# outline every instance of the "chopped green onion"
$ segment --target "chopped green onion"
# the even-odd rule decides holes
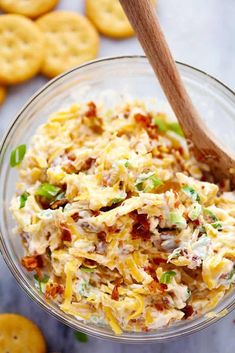
[[[111,203],[112,205],[117,204],[125,200],[125,197],[119,197],[121,198],[116,198],[111,201]]]
[[[44,183],[40,185],[36,191],[35,195],[42,196],[48,199],[52,199],[56,197],[61,190],[61,188],[60,188],[48,183]]]
[[[191,205],[189,209],[188,215],[191,220],[194,221],[200,216],[202,209],[201,205],[199,203],[195,203]]]
[[[130,165],[129,161],[127,160],[124,164],[124,165],[127,169]]]
[[[205,235],[207,235],[205,226],[203,225],[201,225],[200,230],[199,229],[200,233],[205,233]]]
[[[216,222],[211,224],[213,228],[217,229],[218,230],[222,230],[222,224],[220,222]]]
[[[11,153],[10,158],[10,166],[13,167],[18,166],[22,161],[25,155],[26,151],[26,145],[24,144],[17,146]]]
[[[161,276],[160,279],[160,283],[167,284],[169,284],[170,283],[172,278],[175,276],[176,276],[176,272],[174,271],[166,271],[168,272],[164,272]]]
[[[89,273],[95,272],[95,268],[90,268],[81,266],[80,269],[82,272]]]
[[[84,343],[88,341],[88,336],[84,333],[77,331],[73,333],[75,334],[74,335],[77,341],[78,340],[79,342],[83,342]]]
[[[204,211],[205,215],[209,216],[210,220],[213,222],[217,222],[218,220],[218,219],[212,211],[206,208],[204,208]]]
[[[151,191],[157,187],[164,184],[163,183],[162,180],[156,177],[155,173],[148,173],[148,174],[140,176],[137,180],[136,184],[135,185],[138,191],[150,192]]]
[[[25,193],[21,194],[19,198],[20,204],[19,208],[22,209],[20,208],[24,208],[29,195],[31,195],[27,192],[23,192]]]
[[[170,123],[169,122],[167,126],[168,128],[168,129],[183,137],[184,135],[182,130],[179,124],[180,123],[174,122]]]
[[[187,185],[186,185],[182,187],[182,191],[189,197],[193,200],[196,201],[200,202],[200,197],[198,193],[191,187]]]
[[[185,219],[182,215],[177,212],[170,212],[169,215],[169,221],[172,226],[175,226],[180,229],[184,229],[186,227],[187,223]]]
[[[150,177],[149,180],[151,180],[154,188],[158,186],[163,185],[163,184],[162,180],[161,180],[154,175]]]
[[[160,132],[166,132],[168,130],[168,126],[167,125],[162,119],[156,118],[154,120],[154,124],[158,127]]]
[[[141,183],[136,183],[135,185],[138,191],[142,191],[144,187],[143,186],[143,182],[139,182]]]
[[[228,279],[231,280],[235,274],[235,268],[230,272],[229,277]]]
[[[43,278],[39,277],[37,274],[35,276],[34,274],[34,278],[35,280],[38,284],[40,292],[43,293],[42,286],[42,284],[46,284],[49,280],[50,277],[48,275],[44,275]]]

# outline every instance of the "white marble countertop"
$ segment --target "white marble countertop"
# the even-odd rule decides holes
[[[158,13],[175,58],[175,59],[197,67],[218,78],[231,88],[235,90],[235,0],[158,0]],[[108,352],[119,353],[180,353],[233,353],[235,349],[235,311],[216,324],[205,330],[180,340],[164,344],[140,345],[136,346],[116,344],[96,339],[90,338],[88,343],[80,343],[75,341],[72,330],[66,327],[45,312],[29,299],[16,283],[0,256],[0,312],[17,312],[32,318],[42,329],[47,340],[49,352],[68,353],[104,353]],[[46,78],[38,77],[29,82],[10,89],[6,102],[0,109],[0,136],[3,134],[19,109],[34,92],[46,82]],[[122,41],[115,41],[102,38],[100,56],[111,56],[129,54],[140,54],[142,51],[135,38]],[[65,9],[83,11],[83,0],[61,0],[59,7]]]

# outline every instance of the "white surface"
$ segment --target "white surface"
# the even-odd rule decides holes
[[[174,55],[175,59],[197,67],[218,78],[231,88],[235,90],[235,0],[158,0],[158,14]],[[0,312],[19,312],[39,323],[45,334],[48,342],[49,352],[68,353],[104,353],[108,352],[117,353],[209,353],[233,353],[235,345],[235,325],[233,321],[235,317],[235,312],[208,329],[178,341],[165,344],[132,346],[115,344],[91,338],[87,344],[76,343],[73,337],[73,332],[45,313],[25,295],[24,291],[20,290],[0,257]],[[0,110],[0,135],[4,133],[9,123],[31,95],[47,81],[44,77],[37,77],[29,82],[10,89],[6,103]],[[119,41],[102,38],[100,56],[108,56],[138,54],[143,53],[135,38]],[[83,11],[83,0],[61,0],[60,8],[78,11]]]

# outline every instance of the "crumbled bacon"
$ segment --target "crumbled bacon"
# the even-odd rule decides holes
[[[150,232],[150,227],[149,223],[147,219],[147,215],[145,214],[139,214],[135,211],[131,213],[131,216],[134,220],[134,222],[131,233],[133,239],[137,239],[140,238],[144,240],[149,240],[151,235]]]
[[[68,174],[72,174],[77,172],[76,168],[72,162],[70,162],[66,163],[66,164],[62,166],[63,170]]]
[[[86,112],[86,116],[89,117],[96,117],[97,115],[97,108],[94,102],[90,102],[86,105],[88,105],[88,111]]]
[[[151,266],[144,267],[144,270],[156,281],[158,281],[156,274],[155,268],[152,266]]]
[[[143,328],[142,326],[142,331],[147,333],[148,332],[151,330],[146,326],[144,326]]]
[[[58,200],[56,201],[51,204],[50,207],[52,210],[59,209],[57,208],[61,207],[65,206],[68,202],[69,201],[65,198],[64,198],[60,200]]]
[[[53,299],[58,295],[62,295],[64,293],[64,289],[60,284],[54,283],[49,283],[46,285],[46,289],[45,294],[46,299]]]
[[[164,307],[163,303],[155,303],[154,305],[157,310],[159,311],[163,311],[165,309],[165,305]]]
[[[88,103],[88,110],[85,115],[84,120],[85,124],[94,132],[98,134],[101,134],[103,131],[103,126],[102,128],[103,123],[101,118],[97,116],[97,110],[96,106],[93,102],[89,102],[91,103]]]
[[[83,264],[85,267],[92,268],[96,268],[97,266],[97,264],[94,260],[88,259],[85,258],[83,262]]]
[[[40,255],[37,255],[33,256],[26,256],[21,259],[21,262],[24,267],[29,271],[33,271],[37,269],[37,268],[41,268],[43,267],[43,263],[42,256]]]
[[[119,285],[115,285],[112,291],[111,298],[114,300],[118,301],[119,299],[119,292],[118,291]]]
[[[92,210],[91,213],[92,211],[92,215],[96,217],[97,216],[101,213],[100,212],[99,210]]]
[[[127,119],[129,117],[130,113],[130,109],[129,108],[125,110],[123,114],[124,118]]]
[[[101,134],[103,131],[103,122],[101,118],[97,117],[94,117],[96,118],[93,118],[92,125],[91,123],[90,127],[94,133]]]
[[[164,291],[168,289],[168,288],[167,284],[161,283],[159,283],[159,289],[162,291]]]
[[[103,241],[106,242],[106,233],[104,231],[100,231],[102,232],[97,233],[97,237],[99,241]]]
[[[192,316],[192,315],[194,312],[193,307],[191,305],[187,305],[182,309],[180,309],[184,312],[185,316],[184,314],[184,319],[186,319],[191,316]]]
[[[193,223],[195,226],[199,226],[200,225],[200,221],[197,219],[193,221]]]
[[[178,200],[174,203],[174,207],[177,208],[180,206],[180,201]]]
[[[152,258],[152,262],[156,265],[159,265],[161,263],[167,263],[167,259],[159,258],[161,257],[154,257],[156,258]]]
[[[74,213],[71,217],[75,222],[77,222],[80,218],[80,216],[78,212]]]
[[[75,161],[76,160],[76,156],[72,154],[70,154],[66,157],[71,161]]]
[[[155,140],[159,138],[159,134],[158,131],[155,126],[151,126],[147,128],[147,131],[150,138],[155,139]],[[157,157],[161,159],[162,158],[164,157],[160,155],[162,154],[159,154]]]
[[[214,183],[215,182],[213,177],[210,171],[202,171],[202,174],[201,181]]]
[[[152,120],[150,115],[144,115],[140,113],[138,113],[134,115],[134,118],[136,122],[140,124],[144,127],[146,128],[151,125],[151,122]]]
[[[70,241],[72,240],[72,236],[71,232],[66,225],[67,224],[65,224],[61,222],[60,224],[60,228],[62,237],[62,241]]]
[[[222,189],[226,188],[225,187],[225,180],[222,179],[219,183],[219,187]]]
[[[85,160],[81,168],[80,167],[80,171],[86,171],[90,169],[92,165],[95,160],[96,159],[91,158],[87,158],[89,159]]]
[[[167,284],[163,283],[159,283],[155,273],[155,278],[151,275],[154,279],[151,283],[148,284],[149,290],[152,292],[156,292],[156,290],[160,290],[158,291],[163,292],[168,289]]]
[[[178,147],[174,147],[174,150],[179,152],[179,154],[183,156],[184,154],[184,148],[183,150],[182,146],[176,146]]]
[[[148,284],[148,287],[151,292],[156,292],[156,291],[158,287],[158,282],[155,280],[154,280]]]

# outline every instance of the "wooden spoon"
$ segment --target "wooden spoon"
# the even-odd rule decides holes
[[[156,15],[156,12],[150,0],[119,0],[122,6],[133,27],[149,61],[152,66],[166,96],[181,126],[187,139],[193,144],[193,151],[197,159],[201,162],[208,164],[214,177],[218,181],[228,177],[234,186],[235,183],[235,157],[222,146],[219,143],[214,135],[208,129],[200,117],[189,96],[185,88],[176,66]]]

